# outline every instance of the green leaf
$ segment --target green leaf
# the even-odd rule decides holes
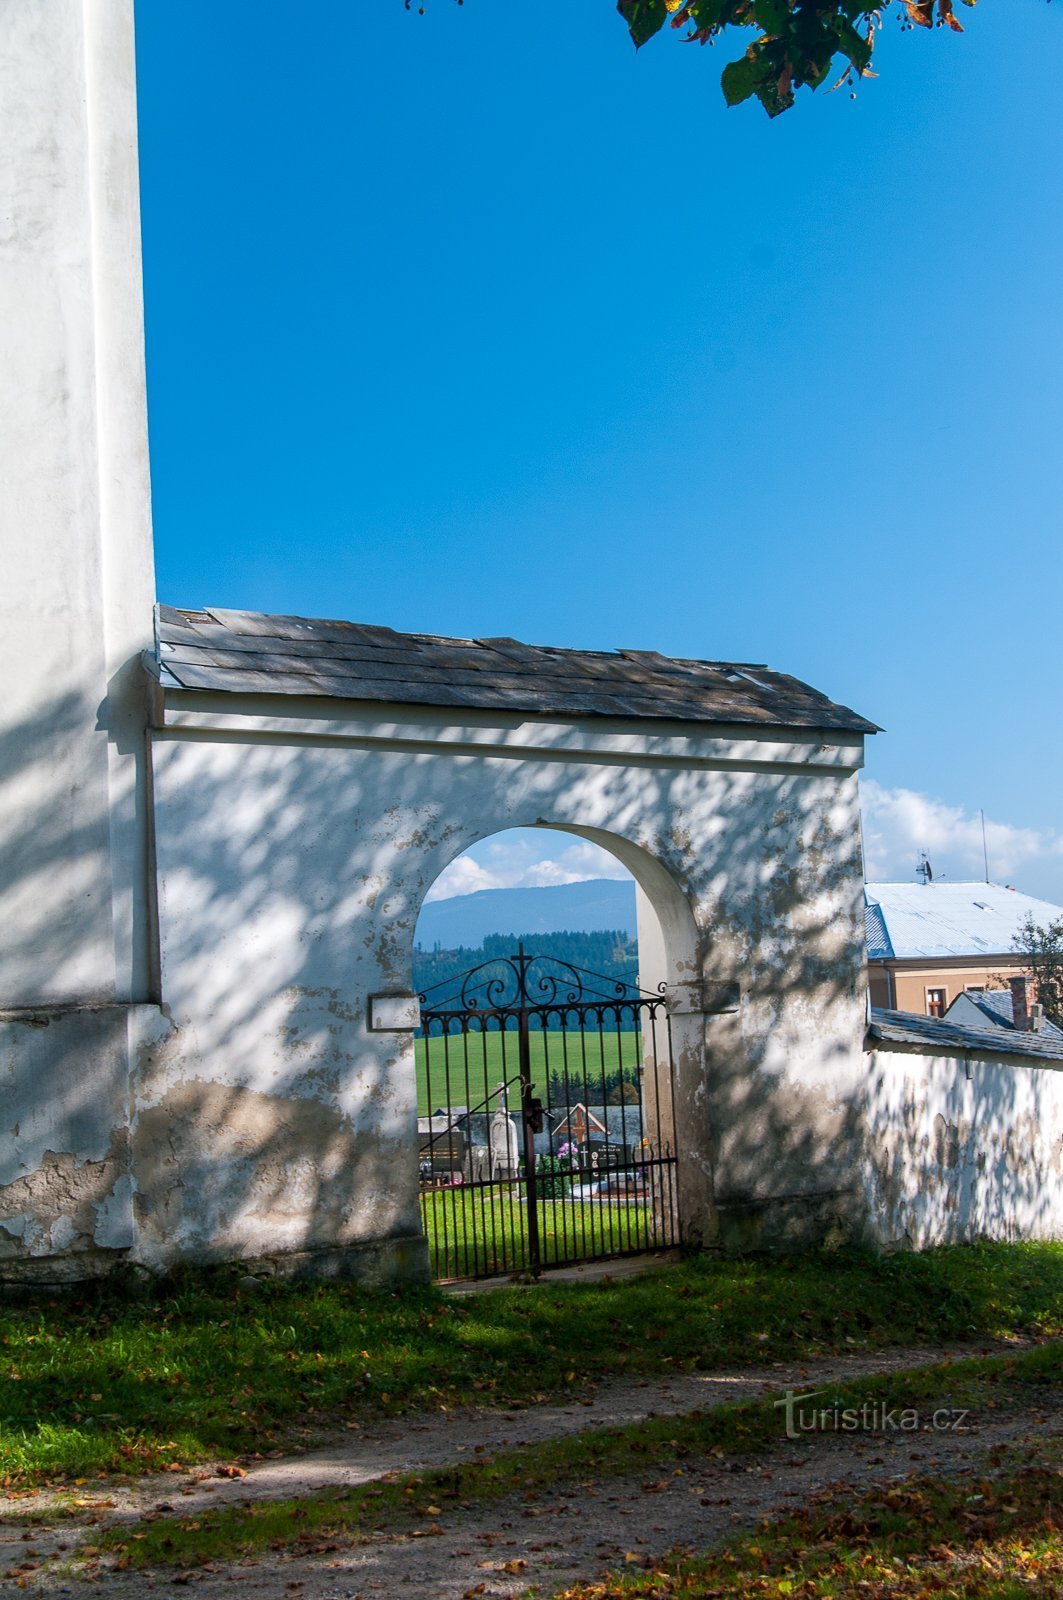
[[[715,28],[721,26],[724,20],[724,13],[728,8],[728,0],[691,0],[691,18],[697,28]]]
[[[872,55],[872,48],[868,41],[843,17],[837,15],[833,20],[833,30],[838,40],[839,47],[848,58],[856,71],[861,72],[868,66]]]
[[[627,23],[631,38],[638,49],[657,33],[665,23],[668,14],[664,0],[618,0],[617,9]]]
[[[757,92],[763,76],[763,66],[755,59],[747,55],[737,61],[731,62],[724,68],[721,78],[721,83],[727,104],[733,106],[743,102]]]
[[[763,81],[756,90],[756,95],[769,117],[774,118],[781,114],[791,106],[794,98],[792,93],[784,98],[780,96],[775,85]]]
[[[757,25],[767,34],[777,37],[790,29],[794,17],[788,0],[754,0],[754,14]]]

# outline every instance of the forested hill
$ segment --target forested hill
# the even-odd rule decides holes
[[[552,886],[491,889],[427,902],[420,912],[415,943],[425,950],[478,949],[489,935],[502,934],[514,939],[520,934],[551,934],[556,930],[590,933],[618,928],[630,939],[636,936],[635,886],[630,878],[622,880],[594,879]]]
[[[482,962],[512,955],[522,943],[527,954],[547,954],[589,971],[634,982],[637,976],[637,943],[624,929],[608,930],[488,935],[480,946],[428,951],[418,948],[414,951],[413,978],[415,991],[421,992]]]

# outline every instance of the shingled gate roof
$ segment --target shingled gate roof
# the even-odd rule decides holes
[[[877,726],[794,678],[757,665],[674,659],[649,651],[594,652],[524,645],[510,638],[453,639],[346,622],[213,609],[190,611],[159,606],[157,629],[159,678],[164,688],[231,693],[330,697],[354,701],[411,704],[581,716],[658,719],[871,733]]]

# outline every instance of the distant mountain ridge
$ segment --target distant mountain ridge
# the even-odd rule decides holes
[[[632,880],[591,879],[569,884],[541,887],[483,890],[425,904],[417,924],[416,944],[423,950],[481,946],[489,935],[547,934],[555,931],[594,932],[604,929],[622,930],[634,939],[636,932],[635,888]]]

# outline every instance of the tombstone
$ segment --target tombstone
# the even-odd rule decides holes
[[[515,1179],[519,1171],[519,1150],[517,1130],[513,1118],[501,1107],[491,1118],[490,1131],[491,1169],[493,1178]]]
[[[491,1163],[490,1146],[480,1143],[476,1143],[469,1146],[465,1170],[466,1181],[470,1183],[480,1183],[489,1181],[491,1176]]]

